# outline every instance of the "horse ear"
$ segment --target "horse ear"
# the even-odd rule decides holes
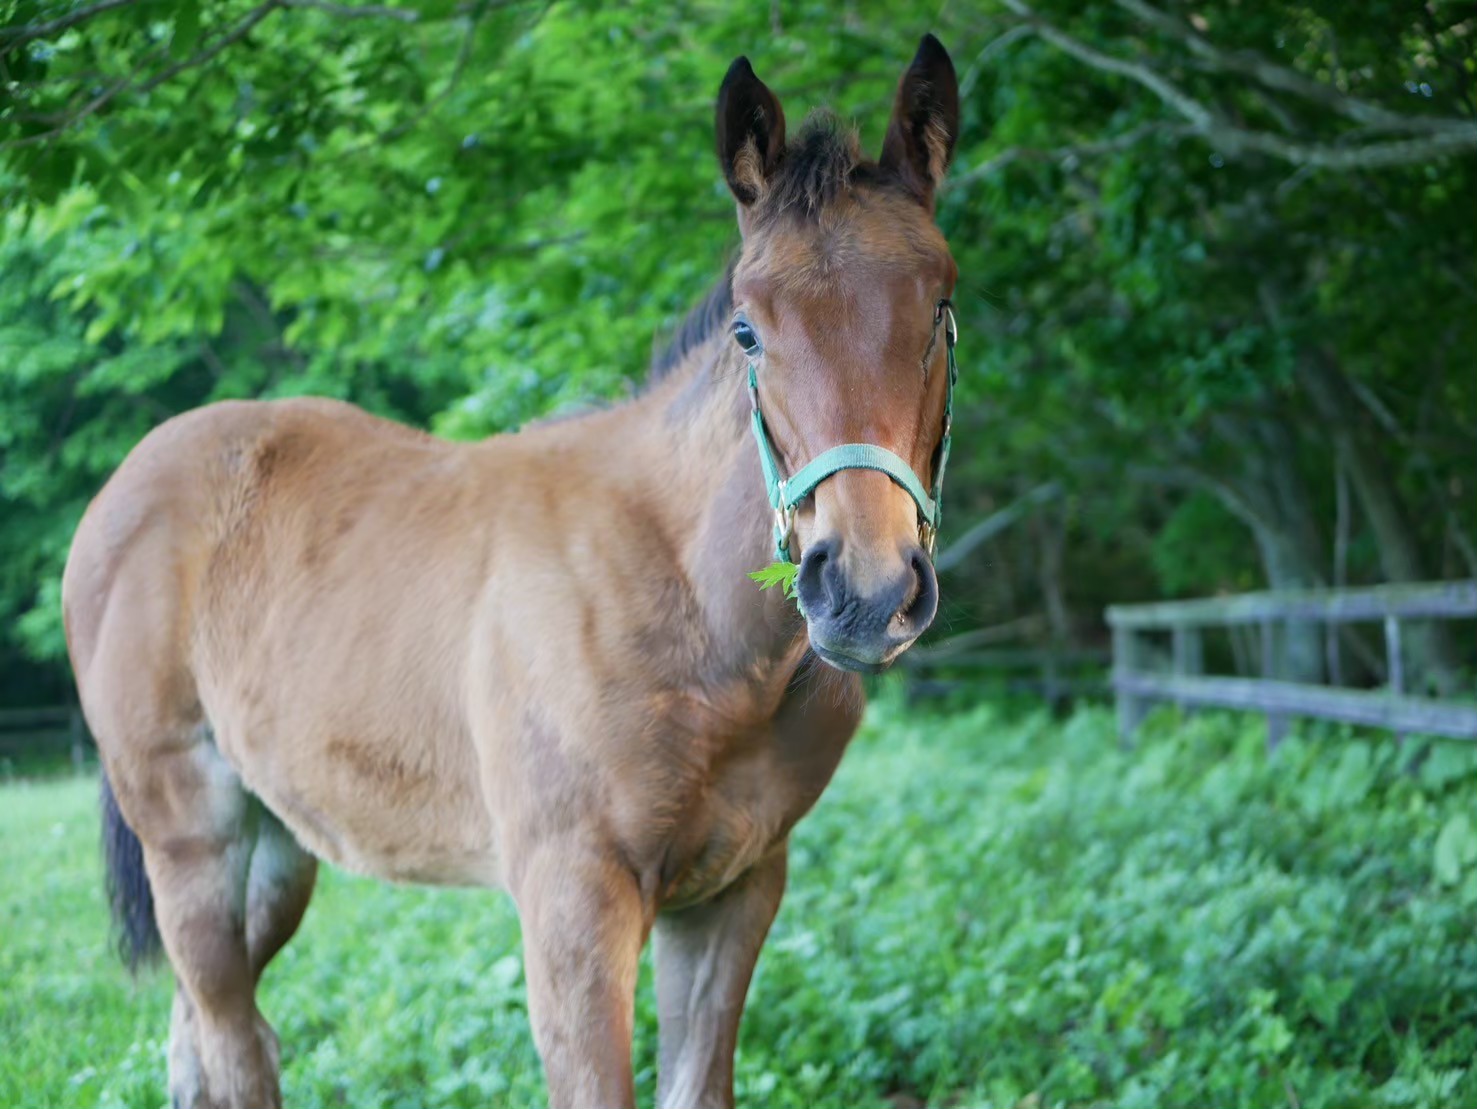
[[[740,204],[751,205],[763,195],[768,180],[780,161],[785,146],[785,120],[779,100],[755,74],[747,58],[742,56],[732,63],[719,90],[716,108],[716,150],[728,184]]]
[[[959,99],[957,77],[950,56],[936,37],[928,33],[923,38],[914,59],[900,80],[893,110],[879,161],[884,169],[894,172],[925,206],[931,208],[935,191],[941,184],[950,161],[959,129]]]

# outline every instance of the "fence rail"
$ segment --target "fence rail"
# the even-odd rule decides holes
[[[1408,731],[1477,740],[1477,706],[1406,695],[1401,630],[1403,619],[1453,619],[1477,617],[1477,581],[1456,581],[1336,590],[1269,592],[1186,601],[1109,607],[1106,617],[1113,633],[1113,685],[1121,735],[1132,734],[1153,700],[1258,711],[1267,715],[1269,743],[1280,741],[1289,716],[1309,716],[1385,728],[1402,735]],[[1382,690],[1360,690],[1278,680],[1272,672],[1276,630],[1290,621],[1313,621],[1331,624],[1359,621],[1383,622],[1389,684]],[[1203,677],[1203,628],[1259,624],[1261,628],[1262,678]],[[1145,670],[1141,634],[1168,631],[1172,637],[1172,673]]]
[[[52,750],[68,752],[74,767],[80,769],[84,764],[91,741],[82,713],[77,706],[57,706],[0,711],[0,757],[19,754],[32,755]]]
[[[1477,617],[1477,580],[1326,590],[1270,591],[1183,601],[1111,606],[1107,611],[1108,623],[1114,628],[1162,630],[1184,627],[1260,623],[1267,620],[1307,619],[1331,623],[1380,620],[1386,618],[1450,618]]]
[[[1008,691],[1039,695],[1054,707],[1084,696],[1102,696],[1109,689],[1102,675],[1110,656],[1105,650],[1063,646],[1027,647],[982,647],[977,644],[986,641],[978,632],[967,632],[933,646],[914,649],[903,656],[902,664],[915,675],[909,686],[909,696],[917,697],[949,694],[969,683],[958,678],[938,677],[940,671],[968,674],[976,680],[986,677],[1001,683]]]

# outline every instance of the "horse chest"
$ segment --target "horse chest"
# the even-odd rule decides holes
[[[659,899],[667,907],[678,907],[708,899],[725,889],[776,846],[809,806],[788,789],[780,788],[765,796],[757,796],[744,784],[720,781],[707,790],[673,830],[659,861],[658,872]]]
[[[706,774],[689,784],[689,793],[657,851],[657,894],[664,907],[675,908],[709,899],[734,882],[787,838],[795,824],[810,810],[833,775],[856,724],[855,713],[818,712],[813,704],[800,714],[781,714],[758,738],[736,744],[716,758]]]

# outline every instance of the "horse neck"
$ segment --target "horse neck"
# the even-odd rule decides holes
[[[703,618],[705,639],[732,664],[750,670],[767,662],[793,670],[805,651],[805,628],[793,604],[777,588],[762,592],[747,574],[768,565],[774,558],[770,519],[772,515],[749,423],[749,408],[742,360],[724,332],[695,348],[631,408],[645,446],[648,503],[658,505],[682,573]]]

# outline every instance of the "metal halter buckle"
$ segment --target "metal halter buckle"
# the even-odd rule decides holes
[[[775,533],[777,547],[788,550],[790,540],[793,535],[793,528],[795,511],[793,507],[786,504],[785,480],[781,479],[778,484],[779,498],[780,503],[774,508],[775,520]]]
[[[793,535],[793,526],[794,512],[789,509],[780,508],[775,510],[775,522],[776,536],[782,545],[788,548],[789,542]]]

